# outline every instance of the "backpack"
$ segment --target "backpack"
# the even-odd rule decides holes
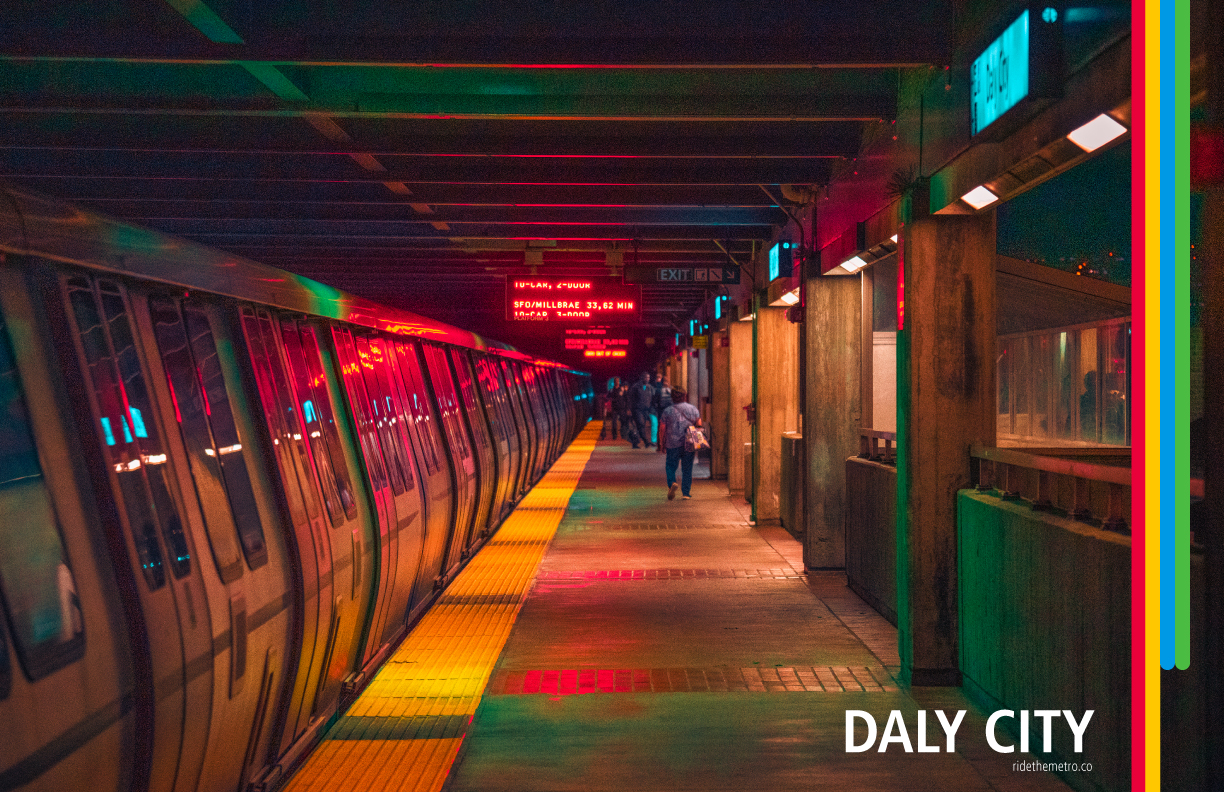
[[[692,424],[687,427],[684,444],[684,447],[687,452],[694,452],[704,448],[708,448],[709,444],[701,428],[694,424]]]

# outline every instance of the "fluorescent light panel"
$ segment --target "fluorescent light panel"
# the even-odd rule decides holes
[[[867,262],[857,255],[839,265],[847,272],[852,273],[857,271],[867,265]]]
[[[1091,121],[1068,134],[1068,139],[1087,152],[1092,152],[1110,142],[1123,134],[1127,131],[1125,127],[1106,114],[1101,114]]]
[[[781,302],[787,305],[793,305],[799,302],[798,288],[789,292],[782,294],[780,298]]]
[[[998,196],[984,186],[979,186],[962,196],[962,199],[976,210],[979,210],[999,200]]]

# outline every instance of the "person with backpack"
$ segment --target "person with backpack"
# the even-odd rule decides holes
[[[689,438],[690,428],[694,428],[700,433],[701,420],[698,408],[686,402],[687,394],[680,389],[671,389],[672,405],[665,410],[662,415],[659,441],[666,449],[665,471],[668,490],[667,499],[674,500],[678,488],[684,499],[691,499],[692,471],[697,445]],[[676,481],[677,466],[681,469],[680,483]]]
[[[654,384],[654,393],[652,406],[653,410],[653,414],[652,419],[660,420],[663,413],[666,409],[672,405],[672,392],[666,377],[660,375],[656,375],[656,380]],[[658,453],[664,453],[665,449],[662,443],[656,441],[656,448]]]

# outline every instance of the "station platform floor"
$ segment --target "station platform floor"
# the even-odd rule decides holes
[[[450,792],[752,790],[912,790],[916,792],[1065,792],[1069,787],[1052,774],[1013,769],[1031,755],[995,753],[985,742],[985,716],[956,688],[903,689],[897,682],[896,630],[847,588],[843,572],[804,571],[800,545],[782,527],[749,525],[749,504],[728,494],[725,482],[695,478],[691,500],[666,500],[662,455],[621,441],[596,441],[600,424],[592,423],[479,552],[284,788],[297,792],[332,790],[446,790]],[[891,711],[900,710],[916,752],[891,743],[887,751],[846,752],[846,710],[871,712],[882,736]],[[917,753],[917,717],[924,710],[967,711],[951,753]],[[945,738],[933,711],[928,713],[927,745],[944,747]]]

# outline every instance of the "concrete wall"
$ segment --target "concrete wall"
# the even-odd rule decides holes
[[[786,320],[784,307],[763,307],[757,311],[757,420],[758,424],[757,451],[759,458],[754,489],[757,520],[777,520],[780,514],[781,458],[782,433],[798,430],[798,327]]]
[[[858,453],[861,403],[861,378],[860,351],[862,299],[860,277],[829,276],[810,278],[805,285],[805,321],[802,327],[806,335],[807,355],[804,421],[806,519],[804,545],[804,560],[806,568],[843,568],[846,563],[846,458]]]
[[[713,332],[711,339],[711,397],[709,427],[708,433],[711,446],[711,474],[713,479],[728,479],[728,456],[730,432],[729,422],[732,417],[730,369],[730,360],[729,331]]]
[[[729,369],[730,395],[728,410],[728,489],[732,492],[744,492],[744,446],[751,441],[750,427],[745,418],[743,407],[752,402],[752,322],[736,321],[730,325]]]
[[[846,494],[846,569],[848,584],[859,596],[893,624],[897,622],[896,606],[896,490],[897,476],[895,467],[855,457],[845,460]]]
[[[1161,783],[1163,789],[1181,792],[1205,792],[1218,788],[1208,778],[1208,760],[1220,750],[1209,743],[1210,717],[1209,702],[1205,693],[1213,680],[1220,672],[1205,655],[1208,626],[1205,590],[1206,581],[1204,555],[1196,552],[1191,555],[1190,574],[1190,649],[1191,663],[1189,669],[1161,671]]]
[[[978,697],[987,709],[1067,709],[1081,717],[1086,709],[1094,710],[1080,754],[1075,754],[1066,722],[1054,730],[1054,761],[1092,762],[1092,772],[1063,775],[1076,790],[1124,792],[1130,789],[1131,539],[970,489],[957,494],[960,601],[961,667],[967,692]]]

